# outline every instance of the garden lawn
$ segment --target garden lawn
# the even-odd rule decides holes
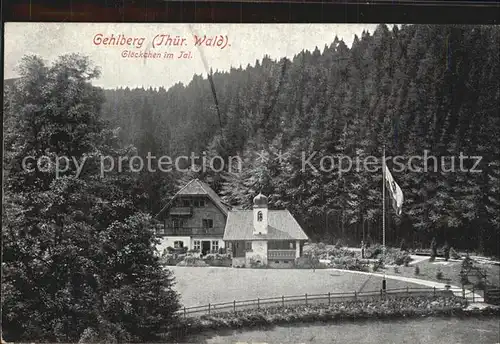
[[[451,261],[445,262],[443,258],[438,258],[433,262],[427,260],[411,265],[408,267],[398,266],[399,273],[396,274],[393,267],[387,267],[386,274],[415,278],[450,284],[450,285],[461,286],[460,275],[462,261]],[[474,266],[476,266],[487,271],[487,279],[489,283],[499,286],[500,284],[500,267],[492,264],[479,264],[474,261]],[[436,277],[438,271],[442,271],[443,276],[442,280]],[[420,269],[419,275],[414,275],[416,264]],[[470,277],[470,281],[474,283],[477,281],[474,277]],[[470,284],[468,288],[472,287]]]
[[[181,295],[181,303],[186,307],[233,301],[282,296],[289,296],[309,294],[319,294],[341,292],[369,291],[380,290],[382,283],[379,277],[343,272],[334,271],[327,269],[318,269],[314,271],[307,269],[260,269],[212,267],[186,267],[171,266],[166,267],[175,273],[176,283],[174,287]],[[400,281],[391,280],[387,282],[387,289],[422,286]]]

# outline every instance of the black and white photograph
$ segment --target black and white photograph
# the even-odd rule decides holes
[[[3,158],[2,199],[2,343],[323,343],[500,344],[500,27],[495,25],[419,24],[266,24],[7,22],[4,26]]]

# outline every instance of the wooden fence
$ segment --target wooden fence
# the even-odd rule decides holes
[[[282,296],[267,298],[262,298],[243,300],[234,300],[230,302],[219,303],[190,307],[185,307],[177,312],[181,315],[185,316],[195,314],[197,315],[210,314],[218,312],[227,312],[253,308],[257,309],[273,306],[320,304],[331,304],[337,302],[367,299],[382,298],[386,296],[422,296],[453,295],[452,291],[426,287],[407,287],[405,288],[391,289],[360,292],[355,291],[351,292],[316,294],[307,294],[291,296]]]

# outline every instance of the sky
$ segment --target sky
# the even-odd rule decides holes
[[[312,51],[317,47],[322,51],[325,45],[330,45],[336,36],[350,46],[356,33],[359,37],[364,29],[373,34],[377,24],[177,24],[135,23],[8,23],[4,27],[4,79],[17,77],[16,67],[25,54],[34,54],[52,63],[60,54],[79,53],[89,56],[95,65],[101,67],[101,77],[92,83],[105,88],[130,87],[169,87],[179,82],[187,84],[195,74],[205,75],[208,68],[221,71],[226,71],[233,67],[252,65],[266,54],[275,60],[285,56],[290,58],[304,49]],[[117,39],[123,37],[133,43],[136,37],[135,46],[117,45],[103,45],[103,39],[112,35]],[[194,36],[222,37],[217,47],[218,39],[207,42],[216,44],[196,46]],[[165,46],[167,34],[172,39],[177,37],[186,39],[181,46]],[[137,54],[146,52],[155,53],[159,58],[129,57],[127,51]],[[185,52],[184,57],[180,58],[181,51]]]

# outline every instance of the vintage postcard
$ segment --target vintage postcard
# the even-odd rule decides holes
[[[500,310],[500,204],[499,27],[485,25],[297,24],[9,23],[5,23],[4,46],[2,269],[2,342],[155,343],[499,343]]]

